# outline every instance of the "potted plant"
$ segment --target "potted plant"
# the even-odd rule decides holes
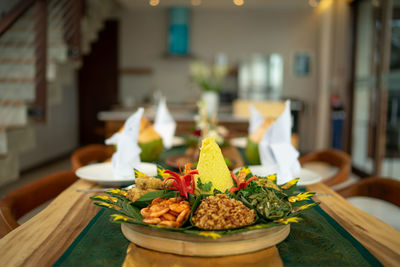
[[[202,98],[205,103],[208,117],[216,116],[218,110],[219,100],[219,92],[221,89],[222,83],[228,73],[228,66],[225,64],[215,64],[209,65],[202,61],[196,61],[190,64],[190,73],[192,78],[203,91]]]

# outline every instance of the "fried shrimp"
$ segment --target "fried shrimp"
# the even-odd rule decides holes
[[[170,227],[177,228],[181,226],[189,216],[191,208],[189,202],[186,201],[179,197],[177,198],[164,199],[160,197],[155,199],[154,199],[148,207],[141,209],[140,213],[144,218],[143,222],[149,224],[153,224],[165,227]]]

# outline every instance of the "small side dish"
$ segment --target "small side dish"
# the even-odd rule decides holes
[[[240,201],[228,197],[228,195],[222,194],[217,194],[214,196],[210,196],[202,200],[201,203],[195,212],[192,220],[195,226],[201,229],[214,230],[219,230],[239,228],[254,223],[256,216],[254,211],[248,208]]]
[[[180,197],[175,198],[163,199],[162,197],[158,197],[152,201],[152,202],[148,207],[141,209],[140,214],[144,217],[143,222],[147,224],[169,227],[177,228],[181,226],[185,222],[189,215],[191,208],[189,202]]]

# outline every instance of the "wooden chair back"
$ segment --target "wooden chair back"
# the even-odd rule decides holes
[[[81,167],[95,162],[103,162],[111,158],[112,155],[115,151],[113,147],[99,144],[93,144],[91,145],[87,145],[78,149],[72,153],[71,158],[71,162],[73,170],[76,170]]]
[[[392,203],[400,207],[400,181],[388,178],[378,177],[369,177],[361,180],[354,184],[342,189],[336,191],[345,198],[348,198],[354,196],[364,196],[381,199]]]
[[[300,164],[302,165],[309,162],[322,162],[327,163],[338,168],[338,171],[334,175],[323,181],[326,185],[331,186],[341,183],[345,181],[349,178],[351,167],[351,160],[350,156],[346,153],[342,151],[334,149],[329,149],[327,150],[319,151],[310,153],[300,157],[299,160]]]
[[[0,201],[0,237],[2,237],[12,230],[19,226],[17,220],[24,215],[35,208],[54,198],[78,179],[72,171],[62,171],[43,177],[21,187],[3,197]]]

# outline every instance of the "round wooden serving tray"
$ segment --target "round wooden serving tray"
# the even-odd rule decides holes
[[[121,224],[122,232],[127,239],[139,246],[157,251],[188,256],[204,256],[208,257],[217,256],[224,256],[248,253],[268,248],[277,244],[286,239],[290,231],[290,225],[277,226],[271,228],[261,229],[227,235],[224,235],[220,238],[216,239],[178,232],[161,230],[157,230],[149,227],[129,224]]]

